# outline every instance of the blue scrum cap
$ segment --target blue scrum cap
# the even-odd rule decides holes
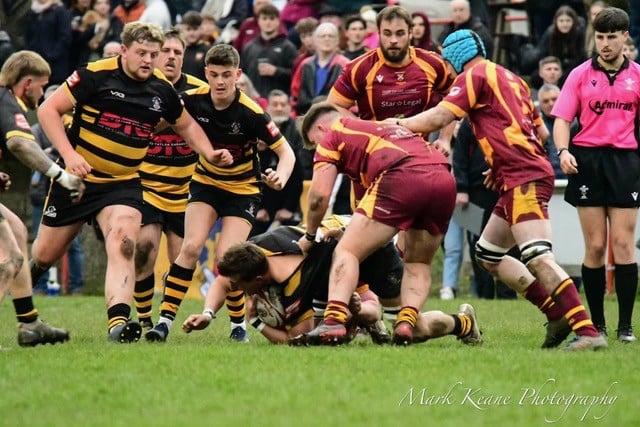
[[[442,55],[444,59],[450,63],[458,74],[461,73],[465,64],[478,55],[486,58],[486,50],[484,44],[478,34],[468,29],[463,29],[454,32],[447,36],[443,43],[443,48]]]

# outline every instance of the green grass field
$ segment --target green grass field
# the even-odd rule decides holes
[[[106,342],[104,299],[99,297],[35,297],[42,317],[55,325],[63,325],[73,331],[69,344],[22,349],[16,345],[16,324],[9,297],[0,310],[0,426],[324,426],[512,426],[565,425],[638,426],[637,394],[640,389],[638,344],[622,345],[610,337],[607,351],[574,354],[539,349],[544,333],[542,316],[524,300],[512,301],[473,300],[486,339],[483,347],[466,347],[451,336],[407,348],[377,347],[364,337],[347,346],[336,348],[295,348],[271,345],[253,329],[250,344],[236,344],[228,341],[229,325],[223,312],[207,330],[186,335],[175,325],[167,343],[119,345]],[[433,297],[426,306],[453,313],[461,301],[441,301]],[[201,302],[187,300],[178,314],[178,325],[190,312],[201,311]],[[610,298],[606,307],[611,329],[615,329],[616,305]]]

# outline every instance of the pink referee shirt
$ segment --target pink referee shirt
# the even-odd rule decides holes
[[[640,65],[627,59],[615,77],[611,78],[595,59],[591,59],[572,70],[564,84],[558,99],[553,108],[551,114],[556,117],[571,122],[574,118],[578,117],[581,129],[571,142],[575,145],[585,147],[606,147],[622,149],[636,149],[635,127],[639,112],[640,90]]]

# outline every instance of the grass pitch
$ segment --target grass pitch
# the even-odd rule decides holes
[[[572,354],[538,349],[544,337],[543,318],[526,300],[508,301],[469,300],[476,308],[486,342],[480,347],[466,347],[451,336],[406,348],[376,346],[363,336],[350,345],[336,348],[294,348],[270,345],[260,334],[250,328],[251,342],[247,344],[230,343],[228,320],[223,312],[207,330],[185,335],[178,327],[189,313],[201,311],[201,301],[184,301],[167,343],[119,345],[107,342],[104,300],[100,297],[35,297],[43,319],[71,330],[71,341],[63,345],[20,348],[16,342],[16,323],[9,297],[0,310],[0,426],[267,426],[528,426],[561,425],[637,426],[640,412],[637,402],[640,379],[638,371],[640,343],[622,345],[610,337],[607,351]],[[442,301],[432,297],[426,306],[454,314],[462,300]],[[616,302],[608,297],[606,308],[611,330],[617,325]],[[639,325],[637,311],[633,323]]]

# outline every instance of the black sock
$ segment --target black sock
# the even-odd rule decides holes
[[[27,323],[32,323],[38,319],[38,310],[34,307],[33,302],[32,296],[24,297],[23,298],[13,299],[14,308],[15,310],[18,322]]]
[[[638,268],[636,263],[623,265],[615,264],[615,288],[617,296],[619,312],[619,319],[618,328],[624,328],[631,326],[631,321],[638,285]]]
[[[154,293],[155,279],[154,273],[139,281],[136,281],[134,291],[134,297],[137,314],[139,321],[146,320],[151,320],[152,310],[152,305]]]
[[[593,324],[597,326],[604,326],[606,325],[604,313],[604,298],[606,287],[606,274],[604,266],[597,268],[589,268],[582,264],[582,276],[585,294],[587,301]]]
[[[109,308],[107,312],[109,324],[108,327],[109,332],[115,326],[125,323],[129,320],[131,309],[129,305],[122,303],[118,303]]]

